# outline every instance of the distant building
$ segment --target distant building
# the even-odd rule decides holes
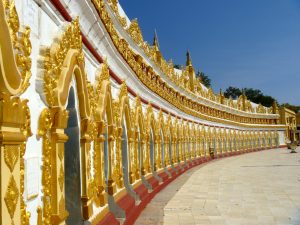
[[[296,137],[299,142],[300,140],[300,112],[298,112],[296,116],[296,122],[297,126]]]
[[[288,108],[283,107],[281,108],[280,109],[280,123],[286,125],[286,135],[285,133],[286,143],[289,143],[294,141],[299,139],[296,139],[296,132],[297,128],[296,123],[296,113]],[[300,122],[297,122],[298,126],[299,125],[298,123]]]

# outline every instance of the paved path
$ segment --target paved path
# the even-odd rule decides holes
[[[194,224],[203,225],[300,225],[300,149],[298,146],[297,154],[290,154],[288,150],[282,149],[269,150],[241,155],[223,159],[199,166],[192,169],[179,177],[158,194],[148,205],[137,220],[135,224],[140,225],[164,224],[177,225],[192,225]]]

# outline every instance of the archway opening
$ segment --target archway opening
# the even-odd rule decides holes
[[[65,150],[64,154],[65,172],[65,196],[66,208],[69,213],[67,220],[66,219],[67,224],[72,224],[77,225],[83,223],[81,212],[81,193],[80,158],[80,132],[78,120],[78,114],[76,109],[76,105],[75,92],[73,87],[71,87],[69,93],[67,108],[69,112],[68,124],[66,130],[65,128],[65,133],[68,137],[68,141],[64,144]]]

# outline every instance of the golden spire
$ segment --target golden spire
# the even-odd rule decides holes
[[[186,54],[187,59],[186,62],[186,66],[192,66],[192,64],[190,54],[188,50]]]

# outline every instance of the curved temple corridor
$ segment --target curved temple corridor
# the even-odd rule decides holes
[[[224,159],[215,161],[195,167],[183,174],[170,184],[155,197],[148,205],[135,223],[137,225],[154,225],[158,224],[173,225],[258,225],[300,225],[300,154],[290,154],[288,150],[274,149],[275,150],[257,152]],[[299,153],[300,148],[296,149]]]
[[[152,207],[162,196],[166,205],[150,214],[158,223],[167,222],[185,224],[199,222],[216,224],[232,220],[232,225],[240,219],[260,220],[259,213],[265,215],[265,221],[284,219],[287,214],[295,221],[290,207],[297,210],[296,186],[288,182],[279,189],[281,182],[290,180],[298,169],[297,154],[293,157],[285,152],[284,148],[294,146],[294,113],[286,111],[281,115],[276,101],[267,106],[251,102],[243,91],[236,99],[226,98],[223,92],[215,93],[211,87],[207,88],[196,75],[189,51],[186,56],[186,66],[176,70],[172,62],[163,58],[156,36],[152,45],[146,42],[136,19],[130,20],[117,0],[0,0],[0,225],[129,225],[133,224],[150,201],[159,193],[148,207]],[[145,210],[137,223],[146,218],[149,210]],[[179,184],[183,187],[176,194],[173,189]],[[292,126],[285,125],[289,120]],[[218,161],[205,164],[214,159]]]

